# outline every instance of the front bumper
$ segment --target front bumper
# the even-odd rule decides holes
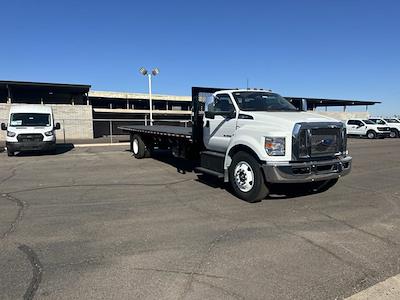
[[[300,183],[335,179],[349,174],[351,170],[352,157],[348,156],[326,161],[293,162],[287,162],[267,163],[262,166],[266,181],[269,183]]]
[[[27,151],[32,151],[36,150],[43,151],[47,151],[54,150],[56,146],[56,145],[55,141],[41,141],[39,142],[6,142],[6,147],[10,152]]]

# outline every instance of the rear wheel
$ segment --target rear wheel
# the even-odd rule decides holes
[[[262,200],[268,195],[269,191],[264,181],[264,178],[261,170],[261,166],[255,158],[246,152],[241,151],[234,155],[232,161],[231,165],[229,169],[229,179],[235,195],[244,200],[251,203],[257,202]]]
[[[150,152],[146,146],[146,145],[140,135],[138,135],[134,134],[132,140],[132,151],[135,157],[135,158],[139,159],[150,156]]]
[[[376,137],[376,133],[372,130],[371,130],[367,132],[367,135],[368,139],[375,139]]]

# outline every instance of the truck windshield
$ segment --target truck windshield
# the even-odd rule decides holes
[[[10,121],[10,126],[49,126],[51,125],[51,121],[50,114],[34,113],[13,113],[15,114],[11,114]]]
[[[400,121],[396,119],[385,119],[385,121],[387,121],[389,123],[400,123]]]
[[[298,111],[298,109],[294,106],[287,100],[281,96],[275,93],[254,91],[248,91],[243,92],[234,92],[233,95],[240,109],[244,111]]]
[[[369,119],[372,121],[376,124],[383,125],[387,124],[384,122],[386,121],[384,121],[380,119]]]

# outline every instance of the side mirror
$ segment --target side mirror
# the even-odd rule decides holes
[[[215,113],[210,111],[206,111],[205,113],[205,117],[210,119],[214,119],[215,117]]]
[[[57,122],[55,125],[54,129],[57,130],[61,129],[61,127],[60,123]]]
[[[7,130],[7,125],[5,123],[1,123],[1,130]]]
[[[224,114],[227,118],[231,119],[236,117],[236,111],[234,110],[232,111],[230,111],[225,114]]]

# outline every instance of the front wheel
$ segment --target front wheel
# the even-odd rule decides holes
[[[14,156],[15,154],[13,151],[7,150],[7,155],[10,157]]]
[[[367,135],[368,139],[375,139],[376,137],[376,133],[373,131],[371,130],[367,132]]]
[[[251,155],[246,152],[241,152],[236,153],[233,157],[232,162],[229,168],[229,180],[234,192],[236,196],[248,202],[252,203],[260,201],[268,195],[269,191],[265,183],[263,175],[261,170],[261,166],[257,160]]]
[[[399,137],[399,134],[397,130],[393,130],[391,131],[389,136],[391,137],[389,138],[395,138]]]

